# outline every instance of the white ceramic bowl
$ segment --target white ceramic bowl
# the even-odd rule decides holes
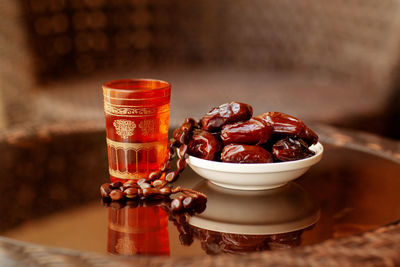
[[[216,185],[231,189],[248,190],[257,190],[270,189],[282,186],[304,174],[310,167],[319,162],[322,157],[323,151],[323,147],[319,142],[309,148],[315,152],[314,156],[304,159],[295,161],[271,163],[243,164],[219,162],[201,159],[191,156],[189,156],[186,160],[189,166],[198,174]]]

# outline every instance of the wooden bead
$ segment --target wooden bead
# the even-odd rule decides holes
[[[167,183],[167,181],[163,180],[156,180],[152,182],[153,187],[157,188],[161,188],[165,186]]]
[[[150,172],[149,179],[150,180],[152,181],[157,179],[161,177],[162,172],[160,171],[155,171],[151,173]]]
[[[179,176],[180,175],[176,172],[172,171],[173,172],[170,172],[166,175],[165,180],[170,183],[174,182]]]
[[[185,144],[183,144],[178,148],[177,149],[177,154],[179,159],[184,158],[187,152],[188,148],[189,147]]]
[[[171,165],[171,162],[170,161],[166,161],[163,165],[160,170],[162,172],[164,172],[170,169]]]
[[[138,197],[138,190],[137,188],[129,187],[131,188],[127,188],[124,192],[126,197],[132,199]]]
[[[104,199],[105,198],[109,197],[109,195],[112,190],[112,189],[109,183],[104,183],[106,184],[101,185],[100,190],[101,195]]]
[[[115,201],[121,200],[124,196],[123,192],[117,189],[115,189],[111,191],[110,194],[110,198]]]
[[[171,194],[171,188],[169,187],[164,187],[159,189],[160,194],[167,196]]]
[[[111,183],[110,185],[112,189],[116,189],[121,187],[122,186],[122,182],[118,181]]]
[[[192,124],[189,122],[185,122],[181,125],[180,129],[184,132],[188,132],[191,131],[192,128]]]
[[[180,158],[177,162],[176,164],[177,168],[177,172],[180,173],[184,170],[186,166],[186,162],[185,158]]]

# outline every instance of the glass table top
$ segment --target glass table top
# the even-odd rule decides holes
[[[319,243],[325,240],[356,234],[395,222],[400,218],[400,195],[398,194],[400,165],[387,159],[371,154],[324,143],[325,150],[323,159],[303,176],[281,188],[263,191],[240,191],[221,188],[207,182],[187,167],[177,184],[193,188],[208,195],[207,208],[203,213],[188,217],[186,221],[179,216],[173,216],[165,211],[161,205],[142,203],[138,207],[115,203],[110,206],[103,206],[100,200],[53,212],[39,218],[27,220],[23,223],[9,229],[2,229],[1,235],[19,240],[55,247],[59,247],[85,251],[90,251],[129,255],[140,254],[183,256],[228,253],[243,253],[273,249],[285,249]]]

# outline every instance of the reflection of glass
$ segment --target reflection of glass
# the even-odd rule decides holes
[[[222,188],[203,181],[196,189],[208,195],[207,209],[201,214],[189,218],[189,223],[192,227],[194,236],[202,242],[202,247],[208,254],[217,254],[222,252],[235,253],[247,252],[260,250],[292,247],[300,245],[303,231],[312,227],[319,219],[320,213],[317,203],[298,185],[292,182],[281,188],[264,191],[241,191]]]
[[[113,254],[130,255],[139,254],[162,255],[169,255],[170,251],[169,245],[168,226],[168,216],[167,212],[157,205],[141,207],[135,207],[133,208],[128,206],[118,209],[109,207],[108,240],[108,252]]]
[[[169,83],[163,81],[153,80],[134,80],[121,80],[108,82],[103,85],[105,119],[106,121],[107,143],[110,176],[112,181],[118,180],[123,181],[127,179],[139,179],[148,176],[151,172],[159,169],[165,160],[168,135],[168,126],[170,106],[170,93],[171,87]]]

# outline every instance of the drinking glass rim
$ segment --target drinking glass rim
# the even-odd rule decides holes
[[[153,91],[157,91],[169,88],[171,87],[171,83],[161,80],[157,79],[145,78],[127,78],[129,79],[124,79],[114,80],[103,83],[102,88],[106,90],[116,91],[121,92],[136,92]],[[115,83],[117,82],[159,82],[164,85],[161,85],[163,86],[153,88],[149,87],[150,88],[133,89],[125,88],[127,89],[116,88],[112,88],[110,84]]]

